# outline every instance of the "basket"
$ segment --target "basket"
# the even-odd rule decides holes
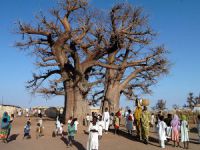
[[[149,106],[149,100],[147,99],[142,99],[142,106]]]

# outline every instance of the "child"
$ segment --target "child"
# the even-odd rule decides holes
[[[78,120],[77,118],[76,118],[74,118],[75,130],[76,134],[78,129],[78,123],[79,125]]]
[[[160,116],[160,122],[158,124],[158,129],[160,144],[161,148],[165,148],[166,133],[166,131],[165,131],[167,127],[166,123],[164,121],[164,116]]]
[[[69,125],[68,123],[68,147],[69,145],[72,146],[74,140],[75,132],[76,134],[75,127],[75,123],[74,125],[75,120],[73,119]]]
[[[98,135],[99,127],[97,124],[97,117],[95,116],[93,116],[93,120],[89,127],[88,132],[89,130],[89,136],[87,144],[87,150],[98,150],[99,143],[98,139]]]
[[[62,135],[62,125],[59,118],[57,116],[56,127],[56,135]]]
[[[24,128],[24,135],[23,139],[25,138],[29,139],[27,138],[31,138],[30,133],[31,126],[31,122],[29,121],[28,120]]]
[[[133,125],[133,121],[134,119],[132,113],[131,115],[131,111],[129,108],[128,113],[126,117],[126,126],[128,133],[128,134],[132,135]]]
[[[177,147],[180,147],[179,142],[179,132],[180,128],[179,130],[180,124],[179,117],[175,114],[172,121],[171,120],[172,132],[172,140],[174,143],[174,148],[175,146],[176,141],[177,143]]]
[[[150,126],[153,130],[155,126],[155,116],[153,112],[151,115]]]
[[[43,131],[43,125],[42,127],[40,122],[38,122],[36,128],[36,137],[37,139],[42,136],[44,136]]]
[[[197,120],[198,118],[197,122],[197,126],[199,139],[199,144],[200,142],[200,115],[198,115]]]
[[[104,127],[104,121],[102,120],[102,116],[99,116],[98,127],[99,125],[99,139],[103,138],[102,137],[102,135]]]
[[[110,125],[109,123],[109,128],[114,125],[114,113],[111,113],[110,116],[110,123],[109,121]]]
[[[117,134],[115,133],[119,134],[119,130],[120,120],[118,113],[115,114],[114,122],[114,126],[115,130],[114,134]]]
[[[90,122],[90,118],[89,114],[87,114],[86,119],[86,126],[89,126]]]
[[[63,128],[64,124],[62,123],[61,122],[60,133],[62,137],[64,136],[63,132]]]
[[[171,124],[172,116],[173,115],[169,114],[168,113],[167,118],[164,119],[165,124],[166,122],[167,127],[166,132],[167,141],[168,143],[171,138],[171,130],[172,132]]]
[[[184,150],[185,148],[188,149],[189,147],[189,143],[188,128],[188,122],[186,120],[186,116],[184,115],[182,116],[181,129],[181,142],[185,143],[184,144]]]

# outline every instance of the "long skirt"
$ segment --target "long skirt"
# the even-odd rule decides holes
[[[172,129],[172,141],[179,142],[179,131],[175,129]]]
[[[1,129],[0,132],[0,140],[6,140],[7,138],[8,133],[8,129]]]
[[[181,130],[181,142],[184,142],[189,141],[188,129],[187,131],[187,129],[185,130]]]
[[[149,128],[143,127],[142,125],[142,136],[143,140],[144,140],[148,141],[149,133]]]
[[[87,143],[87,150],[95,150],[93,149],[98,150],[99,145],[98,138],[98,133],[90,133],[89,136]]]

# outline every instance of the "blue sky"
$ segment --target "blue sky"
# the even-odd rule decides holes
[[[200,38],[199,39],[200,31],[200,0],[126,0],[134,5],[141,6],[144,8],[145,13],[149,14],[149,21],[154,30],[159,33],[155,43],[158,44],[165,44],[166,48],[170,51],[168,58],[173,64],[170,71],[170,74],[161,78],[156,86],[152,87],[153,93],[151,96],[144,96],[151,100],[153,106],[158,99],[167,100],[167,104],[169,107],[174,104],[177,104],[181,106],[185,103],[188,92],[194,92],[196,96],[199,94],[200,76],[200,58],[199,60],[200,52],[199,48]],[[32,74],[36,69],[33,58],[25,53],[21,52],[13,46],[15,41],[19,40],[21,37],[13,33],[16,21],[21,20],[27,22],[34,21],[34,15],[36,15],[38,11],[47,11],[53,4],[54,0],[9,0],[5,1],[1,1],[0,10],[0,51],[1,49],[0,58],[0,66],[1,70],[0,77],[0,104],[2,99],[7,104],[13,104],[28,107],[38,105],[46,105],[50,106],[55,105],[63,105],[63,97],[56,97],[47,101],[40,96],[32,97],[25,88],[25,82],[31,78]],[[108,9],[115,3],[123,1],[121,0],[89,0],[92,6],[103,9]],[[133,105],[133,103],[126,100],[126,98],[122,98],[121,104],[122,106]]]

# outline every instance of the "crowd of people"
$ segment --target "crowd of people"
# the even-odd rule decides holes
[[[161,113],[154,115],[154,113],[150,114],[148,110],[147,106],[143,106],[137,101],[135,111],[128,109],[123,116],[120,110],[116,112],[109,112],[108,108],[105,108],[105,111],[101,114],[94,113],[86,115],[84,124],[88,127],[87,133],[89,134],[87,142],[87,150],[99,150],[99,140],[102,140],[103,134],[107,134],[112,127],[114,130],[113,134],[119,134],[120,128],[124,128],[121,125],[122,117],[125,117],[125,126],[127,130],[127,134],[130,136],[133,136],[133,131],[135,131],[137,140],[141,141],[145,144],[149,144],[149,132],[151,128],[158,133],[158,137],[161,148],[165,148],[165,144],[169,142],[170,140],[173,141],[173,146],[180,147],[180,143],[179,138],[183,144],[183,148],[188,149],[189,147],[189,126],[188,119],[185,115],[179,116],[175,114],[168,114],[166,118]],[[9,138],[12,127],[14,117],[13,113],[10,117],[7,112],[4,112],[1,121],[0,139],[5,142],[9,141]],[[70,117],[67,121],[67,132],[68,137],[67,139],[68,143],[68,147],[73,145],[74,141],[75,141],[75,137],[78,131],[78,125],[79,123],[77,118]],[[52,135],[53,137],[58,136],[64,136],[64,125],[59,117],[56,117],[55,128]],[[44,129],[42,115],[39,111],[38,113],[36,129],[36,139],[44,135],[43,130]],[[24,127],[24,134],[23,138],[29,139],[31,136],[30,132],[31,130],[31,121],[29,117]],[[198,115],[197,121],[197,125],[199,140],[200,144],[200,115]]]

